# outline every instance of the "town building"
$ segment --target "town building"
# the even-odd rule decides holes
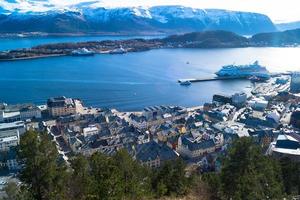
[[[64,116],[69,115],[76,114],[76,107],[75,103],[73,99],[62,96],[63,97],[56,97],[48,99],[47,104],[49,115],[53,117]]]
[[[253,98],[255,99],[251,99],[248,103],[251,107],[252,108],[255,110],[262,111],[266,109],[268,105],[268,101],[264,100],[266,99],[260,98]]]
[[[178,145],[177,150],[182,156],[187,157],[191,159],[196,158],[198,158],[206,154],[215,152],[216,148],[216,146],[214,141],[212,138],[204,139],[196,138],[189,134],[182,136],[179,137],[178,141]]]
[[[238,107],[241,107],[245,105],[247,100],[247,94],[243,92],[241,93],[236,93],[233,95],[232,96],[232,104]]]
[[[290,92],[295,93],[300,93],[300,72],[294,72],[291,76],[290,91]]]
[[[18,122],[4,123],[0,123],[0,136],[7,133],[9,131],[14,130],[18,130],[20,135],[22,135],[26,131],[24,122],[22,121],[16,121]]]
[[[133,149],[133,154],[134,158],[143,164],[144,165],[153,168],[159,168],[164,162],[172,160],[174,160],[179,157],[178,156],[175,151],[171,149],[171,148],[164,144],[159,144],[154,141],[150,141],[150,142],[142,144],[137,145],[135,149]]]
[[[291,115],[291,119],[290,120],[291,125],[292,125],[297,128],[300,128],[300,109],[295,110]]]
[[[41,111],[38,106],[32,105],[25,105],[20,108],[20,118],[21,120],[34,119],[40,119],[42,116]]]
[[[9,130],[0,133],[0,151],[8,151],[11,147],[15,147],[15,146],[19,145],[20,137],[20,135],[18,129],[13,129],[15,130]]]
[[[85,138],[88,137],[90,137],[98,134],[99,132],[99,128],[95,125],[89,125],[88,127],[84,128],[83,129],[83,134]]]
[[[232,103],[232,99],[231,96],[224,95],[220,94],[217,94],[213,95],[213,103],[220,104],[230,104]]]
[[[5,123],[23,120],[32,119],[39,119],[42,117],[41,114],[41,110],[36,106],[32,104],[23,104],[9,105],[3,104],[3,105],[0,109],[0,122],[5,122]]]
[[[6,165],[9,171],[15,171],[20,169],[20,166],[17,160],[17,153],[16,148],[10,148],[6,153]]]
[[[276,158],[288,157],[293,160],[296,161],[300,161],[300,135],[299,135],[295,133],[291,134],[282,134],[278,135],[276,142],[271,143],[269,151],[269,155],[270,154]]]
[[[0,122],[4,123],[8,123],[12,122],[19,121],[21,120],[20,116],[20,112],[19,111],[15,111],[9,112],[4,110],[0,110]]]

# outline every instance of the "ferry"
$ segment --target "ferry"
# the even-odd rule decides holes
[[[243,65],[231,65],[223,66],[222,69],[215,73],[219,77],[238,78],[245,78],[256,77],[257,79],[266,80],[270,78],[270,72],[265,68],[267,67],[262,66],[257,62],[259,61],[255,61],[253,64]]]
[[[126,51],[128,50],[124,49],[121,45],[120,48],[114,49],[109,52],[111,54],[124,54],[128,52]]]
[[[74,56],[92,56],[96,53],[93,51],[91,51],[85,48],[81,48],[83,49],[80,49],[72,51],[71,55]]]

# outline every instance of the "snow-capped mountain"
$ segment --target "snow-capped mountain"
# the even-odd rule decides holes
[[[233,11],[213,9],[196,9],[188,7],[178,6],[159,6],[147,8],[143,7],[108,8],[92,6],[88,3],[82,4],[73,5],[64,9],[50,9],[43,11],[27,11],[15,9],[5,9],[0,7],[0,32],[4,33],[27,32],[67,33],[115,32],[124,33],[145,33],[154,32],[177,33],[208,30],[225,30],[235,32],[241,34],[253,34],[261,32],[268,32],[277,30],[271,20],[265,15],[254,13]]]

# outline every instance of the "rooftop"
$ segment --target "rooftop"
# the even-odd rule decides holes
[[[14,128],[18,128],[23,127],[25,126],[23,121],[16,121],[18,122],[6,123],[0,123],[0,131],[2,130]]]

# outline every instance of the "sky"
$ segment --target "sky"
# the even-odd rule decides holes
[[[300,0],[0,0],[0,6],[11,9],[16,8],[23,8],[27,10],[35,11],[43,9],[48,9],[53,7],[62,8],[84,2],[92,2],[94,6],[115,7],[140,6],[172,5],[180,5],[197,8],[212,8],[232,10],[245,11],[256,12],[268,15],[273,21],[278,23],[281,22],[300,21]]]

